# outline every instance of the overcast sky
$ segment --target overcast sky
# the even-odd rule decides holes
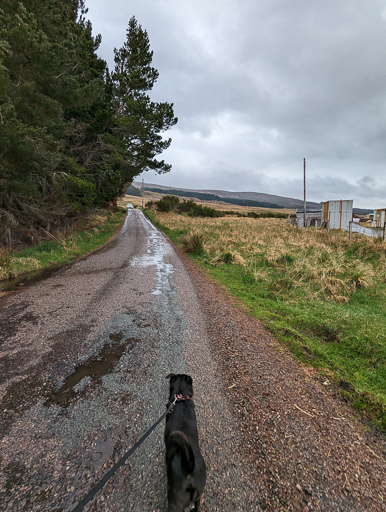
[[[99,53],[113,69],[113,48],[123,44],[129,19],[133,15],[148,33],[151,47],[154,52],[153,64],[161,74],[151,94],[153,100],[172,102],[180,122],[168,133],[173,139],[172,146],[160,156],[173,165],[171,173],[159,176],[151,172],[144,173],[145,182],[189,188],[260,192],[298,198],[303,198],[303,156],[307,162],[307,199],[316,202],[334,199],[354,199],[354,207],[371,208],[386,208],[386,2],[381,0],[110,0],[87,0],[93,32],[102,34],[102,44]]]

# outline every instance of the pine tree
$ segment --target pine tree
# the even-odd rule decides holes
[[[13,240],[23,240],[23,233],[33,232],[36,240],[80,210],[108,204],[123,193],[126,183],[144,170],[152,169],[159,173],[170,171],[170,165],[154,158],[170,145],[171,139],[163,140],[162,133],[176,124],[172,104],[152,102],[147,94],[158,78],[158,71],[151,66],[152,58],[148,36],[134,18],[130,20],[126,42],[120,50],[115,50],[115,70],[111,77],[104,61],[97,56],[96,51],[101,41],[101,36],[93,37],[91,23],[86,20],[87,9],[83,0],[2,0],[0,8],[0,242],[11,246]]]
[[[115,68],[112,77],[115,125],[114,130],[114,135],[119,140],[122,159],[119,165],[125,181],[129,181],[135,176],[146,170],[153,170],[158,173],[170,172],[171,166],[162,160],[158,161],[155,157],[170,146],[171,139],[162,140],[162,133],[176,124],[178,120],[174,117],[173,104],[153,102],[147,94],[153,87],[159,75],[158,71],[151,66],[153,55],[150,46],[148,34],[138,23],[134,16],[129,21],[126,41],[120,50],[114,49]]]
[[[54,224],[71,212],[92,206],[95,201],[95,184],[92,176],[87,174],[87,169],[78,163],[74,155],[82,162],[89,151],[88,143],[83,144],[84,135],[94,122],[98,104],[105,95],[104,71],[107,64],[94,54],[100,39],[91,37],[91,25],[84,20],[85,9],[82,0],[52,0],[41,2],[34,0],[4,0],[0,10],[0,238],[11,246],[12,232],[35,231]]]

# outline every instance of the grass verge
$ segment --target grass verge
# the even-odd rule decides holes
[[[251,313],[263,323],[277,339],[287,345],[301,362],[317,368],[327,386],[334,386],[355,408],[359,410],[380,429],[386,429],[385,405],[386,401],[386,313],[385,244],[360,238],[350,241],[346,234],[298,230],[278,220],[214,219],[196,220],[171,214],[150,214],[151,220],[178,244],[193,234],[202,236],[205,250],[189,254],[193,259],[246,305]]]
[[[0,280],[15,277],[29,272],[47,268],[54,265],[59,265],[69,263],[77,259],[94,251],[102,246],[115,234],[121,225],[125,217],[126,213],[125,209],[121,208],[115,211],[104,211],[97,214],[89,215],[81,220],[77,227],[78,232],[73,232],[62,238],[43,242],[33,247],[14,253],[8,254],[4,252],[0,255]]]

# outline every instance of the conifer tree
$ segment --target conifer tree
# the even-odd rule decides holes
[[[121,169],[126,181],[146,170],[153,170],[159,174],[170,171],[171,166],[163,161],[159,161],[155,157],[170,146],[171,139],[162,139],[162,133],[177,123],[177,119],[174,115],[173,104],[153,102],[147,94],[153,87],[158,77],[159,73],[152,65],[153,52],[151,51],[148,34],[133,16],[129,21],[126,40],[124,44],[119,50],[114,49],[115,68],[112,75],[115,127],[115,133],[121,144],[121,151],[125,151],[121,164]]]
[[[144,170],[152,169],[159,173],[170,171],[170,165],[154,158],[170,145],[171,139],[163,140],[162,133],[176,124],[172,104],[152,102],[148,95],[158,77],[158,71],[151,65],[153,53],[150,48],[148,35],[133,17],[130,21],[126,41],[121,50],[115,50],[115,69],[111,77],[104,61],[96,53],[102,37],[93,37],[91,24],[86,18],[87,10],[84,0],[2,0],[0,7],[0,243],[11,247],[13,240],[23,240],[23,233],[33,233],[35,241],[83,209],[106,205],[124,192],[125,184]]]
[[[85,132],[95,117],[95,106],[105,94],[104,71],[106,64],[94,54],[100,39],[91,37],[91,25],[84,20],[85,9],[82,0],[38,2],[31,0],[4,0],[0,8],[0,241],[6,239],[9,246],[12,238],[11,232],[38,231],[59,221],[75,211],[93,206],[95,199],[95,184],[85,168],[79,165],[73,154],[88,153],[87,144],[78,146],[80,133]]]

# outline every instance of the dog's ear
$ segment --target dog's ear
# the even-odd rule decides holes
[[[167,375],[166,378],[167,379],[171,379],[169,378],[175,377],[175,374],[173,373],[171,373]]]
[[[185,380],[188,385],[191,385],[192,383],[192,377],[188,375],[185,375]]]

